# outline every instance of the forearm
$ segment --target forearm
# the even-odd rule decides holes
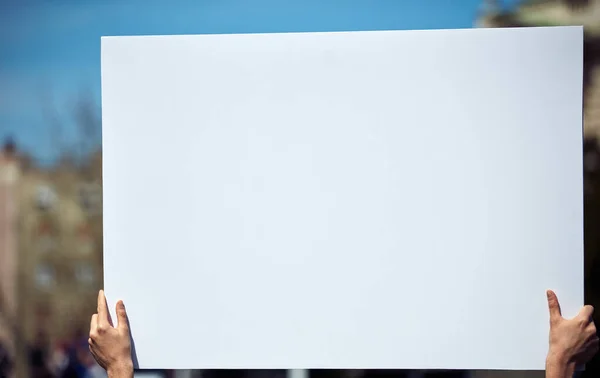
[[[546,378],[573,378],[575,371],[575,364],[560,356],[556,355],[549,354],[546,361]]]
[[[134,376],[134,371],[133,366],[123,366],[116,369],[111,369],[107,371],[108,378],[133,378]]]

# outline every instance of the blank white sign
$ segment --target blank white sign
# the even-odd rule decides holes
[[[582,27],[553,28],[131,37],[102,38],[102,85],[104,168],[104,258],[105,286],[110,306],[123,298],[128,310],[140,368],[382,368],[543,369],[548,343],[548,318],[545,289],[556,289],[566,317],[575,315],[583,303],[582,180]]]

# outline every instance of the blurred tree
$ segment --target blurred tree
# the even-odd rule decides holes
[[[41,100],[42,104],[42,115],[46,121],[49,148],[53,155],[58,157],[57,165],[70,169],[76,167],[84,167],[88,165],[94,154],[101,150],[101,113],[100,106],[89,90],[81,90],[72,102],[68,105],[67,116],[58,111],[52,90],[45,86],[42,90]],[[73,137],[67,138],[67,127],[72,124],[74,125]],[[66,139],[74,139],[70,142]]]
[[[573,9],[578,9],[583,8],[589,5],[589,0],[563,0],[565,3]]]
[[[101,113],[99,105],[95,102],[93,97],[90,93],[82,91],[76,101],[74,111],[74,119],[78,133],[79,154],[80,162],[85,165],[90,159],[92,154],[97,151],[101,143]]]
[[[50,150],[60,155],[62,155],[67,148],[64,138],[63,131],[63,121],[57,109],[52,90],[46,85],[44,85],[41,90],[41,102],[42,118],[46,121],[47,129],[47,140],[49,144]]]

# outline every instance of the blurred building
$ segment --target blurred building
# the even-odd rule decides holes
[[[515,9],[507,11],[502,7],[499,1],[490,0],[485,2],[481,13],[476,21],[476,27],[520,27],[543,26],[576,25],[583,25],[585,34],[584,41],[584,130],[586,137],[600,139],[600,0],[525,0]]]
[[[18,256],[17,233],[17,222],[18,208],[17,204],[19,175],[19,168],[14,145],[9,139],[5,144],[0,152],[0,376],[14,358],[17,322],[17,260]]]
[[[49,356],[49,346],[80,340],[86,341],[90,317],[96,310],[96,293],[102,286],[102,213],[101,154],[95,154],[85,164],[64,162],[52,168],[43,169],[22,164],[13,142],[7,142],[0,155],[0,348],[8,350],[16,362],[17,371],[24,369],[36,359],[45,364]]]
[[[76,330],[86,336],[90,317],[96,307],[95,298],[102,281],[102,216],[101,159],[99,155],[83,167],[63,163],[52,169],[43,169],[32,167],[23,170],[19,183],[19,271],[20,275],[19,292],[19,315],[25,337],[29,340],[41,332],[52,342],[71,337]]]

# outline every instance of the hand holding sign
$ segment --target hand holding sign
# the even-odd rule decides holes
[[[547,292],[550,315],[550,345],[547,360],[547,378],[570,376],[572,375],[576,367],[586,363],[598,352],[599,342],[592,316],[594,310],[592,306],[587,305],[582,308],[576,317],[569,319],[563,318],[557,296],[554,292],[549,290]]]
[[[122,377],[133,377],[133,366],[131,356],[131,349],[130,336],[127,315],[123,302],[119,301],[116,306],[118,325],[114,327],[110,318],[104,293],[101,289],[98,295],[98,302],[97,313],[92,316],[90,328],[89,343],[90,350],[99,365],[103,367],[111,378]]]

